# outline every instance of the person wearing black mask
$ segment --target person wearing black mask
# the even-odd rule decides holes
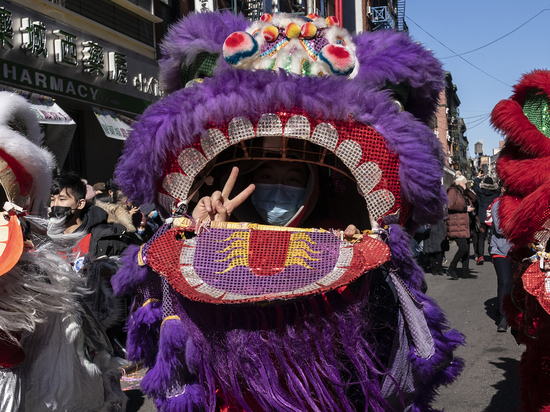
[[[52,186],[51,191],[50,211],[49,216],[51,218],[64,219],[63,224],[64,228],[63,233],[68,234],[72,233],[82,225],[82,219],[83,211],[86,205],[85,194],[86,196],[86,187],[83,181],[75,175],[68,174],[55,180]]]
[[[120,255],[126,248],[130,244],[136,243],[138,240],[135,235],[136,229],[132,223],[130,214],[120,206],[99,202],[92,206],[86,206],[86,186],[80,177],[73,173],[65,173],[54,179],[51,189],[50,210],[49,216],[50,220],[48,234],[53,238],[64,235],[74,234],[74,240],[78,242],[77,235],[81,234],[84,239],[80,241],[82,254],[89,254],[91,258],[95,257]]]

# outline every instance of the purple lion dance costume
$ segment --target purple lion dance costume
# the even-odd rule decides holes
[[[166,96],[146,110],[133,130],[116,171],[116,179],[130,199],[142,203],[155,202],[168,220],[145,246],[128,248],[122,268],[111,281],[118,295],[136,295],[128,323],[127,351],[131,360],[144,362],[148,370],[141,386],[162,411],[430,411],[438,386],[452,383],[464,365],[452,352],[464,342],[462,334],[450,329],[438,305],[421,291],[424,273],[411,256],[408,231],[441,218],[446,196],[441,184],[444,152],[426,123],[434,112],[444,76],[439,61],[404,34],[392,32],[364,33],[353,37],[332,18],[265,15],[255,23],[230,14],[203,13],[189,16],[173,27],[163,42],[161,77]],[[237,191],[255,180],[261,168],[275,161],[288,170],[298,167],[303,178],[298,205],[282,225],[272,224],[272,213],[262,214],[261,184],[226,220],[200,219],[191,214],[200,198],[220,189],[224,201],[229,201],[224,182],[232,180]],[[351,224],[365,231],[350,237],[340,230]],[[237,179],[227,171],[236,165],[241,170]]]

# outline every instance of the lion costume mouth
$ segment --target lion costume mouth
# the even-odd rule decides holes
[[[7,154],[4,150],[0,149],[0,183],[5,191],[6,200],[17,205],[18,206],[24,208],[28,205],[32,193],[33,181],[32,177],[15,158]]]
[[[32,178],[25,170],[17,160],[0,149],[0,183],[4,190],[3,196],[0,196],[0,200],[3,206],[5,201],[12,203],[18,206],[24,207],[28,205],[30,199],[32,186]],[[6,212],[0,218],[0,276],[11,270],[19,260],[22,254],[24,246],[22,231],[20,224],[15,212]]]
[[[169,159],[165,167],[165,175],[158,193],[158,201],[168,211],[174,210],[180,202],[187,203],[197,188],[197,176],[221,153],[227,150],[235,150],[234,154],[229,161],[267,159],[264,154],[246,144],[261,137],[270,137],[282,139],[282,160],[307,162],[337,170],[356,182],[365,200],[369,214],[375,222],[385,217],[385,223],[404,223],[410,215],[410,209],[402,204],[399,179],[399,157],[389,151],[382,135],[371,127],[353,120],[343,121],[322,121],[302,113],[278,112],[264,114],[254,123],[243,117],[233,118],[227,125],[209,127],[197,142]],[[286,158],[287,139],[308,142],[321,149],[312,155],[311,151],[301,159]]]
[[[52,153],[41,147],[42,135],[36,114],[32,110],[25,98],[10,92],[1,92],[0,97],[0,106],[4,108],[0,113],[0,187],[0,207],[5,209],[0,217],[0,276],[12,269],[19,259],[23,251],[23,236],[19,217],[22,212],[36,214],[43,212],[44,205],[49,196],[51,181],[51,170],[55,164]],[[4,206],[7,201],[8,205]]]

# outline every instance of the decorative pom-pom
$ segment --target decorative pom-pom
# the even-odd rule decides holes
[[[268,13],[264,13],[261,17],[260,20],[266,22],[270,22],[272,18],[272,15]]]
[[[297,38],[300,36],[301,30],[299,26],[295,23],[291,23],[286,27],[285,31],[285,35],[290,39],[293,38]]]
[[[311,13],[306,16],[307,17],[312,20],[319,18],[319,15],[315,13]]]
[[[329,26],[338,26],[339,24],[339,20],[334,16],[330,16],[326,18],[326,24]]]
[[[267,26],[263,31],[263,35],[265,40],[270,43],[276,41],[279,35],[279,30],[274,26]]]
[[[246,32],[242,31],[238,31],[231,34],[225,41],[223,47],[223,54],[226,61],[232,66],[237,67],[246,65],[247,61],[255,55],[259,50],[258,44],[252,36]]]
[[[326,63],[334,74],[341,75],[349,75],[353,70],[355,66],[355,61],[351,53],[343,46],[329,44],[322,49],[319,55],[320,60]]]
[[[317,32],[317,30],[316,26],[312,23],[305,23],[301,28],[301,37],[308,39],[310,39],[314,38]]]

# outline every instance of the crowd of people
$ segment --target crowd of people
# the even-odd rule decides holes
[[[491,177],[486,175],[482,169],[471,183],[459,170],[453,182],[447,190],[448,201],[446,217],[435,224],[421,227],[415,234],[413,244],[418,249],[417,258],[426,270],[430,271],[433,275],[447,275],[451,280],[466,279],[476,279],[477,275],[473,274],[470,268],[471,260],[477,265],[483,265],[487,259],[485,253],[487,249],[489,260],[493,264],[497,275],[498,321],[497,332],[507,332],[506,318],[503,308],[503,300],[505,295],[510,293],[512,287],[511,262],[507,257],[511,245],[502,234],[499,223],[498,206],[500,196],[505,190]],[[458,250],[446,259],[446,254],[450,249],[450,242],[454,242]],[[443,261],[449,262],[446,272],[443,267]],[[460,263],[461,271],[456,271]]]
[[[85,299],[111,340],[117,356],[125,357],[125,336],[123,326],[128,314],[128,307],[130,303],[130,297],[118,298],[114,296],[110,283],[111,277],[118,271],[120,258],[129,245],[141,245],[148,241],[162,224],[162,220],[154,205],[138,205],[130,201],[112,180],[91,185],[74,173],[69,172],[62,174],[53,180],[51,191],[48,234],[54,240],[63,241],[70,238],[75,244],[69,261],[77,272],[82,272],[86,280],[86,285],[93,293],[87,295]]]

